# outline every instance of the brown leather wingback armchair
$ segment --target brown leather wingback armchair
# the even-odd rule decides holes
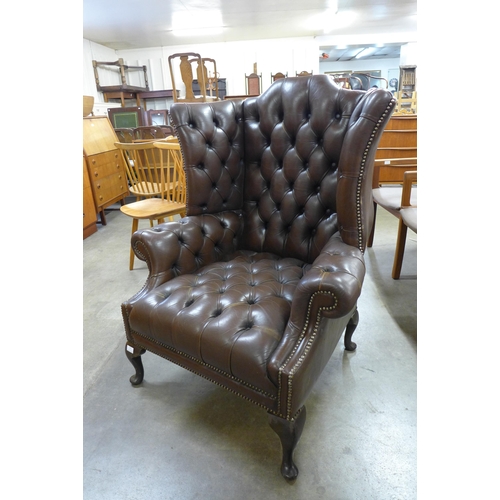
[[[149,350],[255,403],[268,412],[270,424],[281,440],[283,455],[282,476],[291,480],[299,474],[292,457],[306,419],[305,401],[345,330],[345,349],[355,350],[351,337],[359,319],[356,306],[365,274],[363,254],[373,217],[372,174],[375,153],[380,136],[396,104],[389,91],[374,89],[366,92],[341,89],[326,75],[280,79],[260,96],[244,100],[172,105],[170,112],[181,145],[187,184],[187,217],[134,233],[131,244],[138,258],[148,263],[149,275],[144,288],[121,306],[127,335],[126,353],[136,370],[130,383],[141,384],[144,374],[141,355]]]

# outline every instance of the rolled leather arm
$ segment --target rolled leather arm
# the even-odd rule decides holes
[[[301,279],[294,293],[289,321],[286,330],[269,363],[269,374],[275,379],[279,369],[301,341],[311,333],[320,317],[338,318],[344,316],[352,311],[360,295],[365,273],[365,266],[363,256],[359,249],[343,242],[338,233],[333,235],[320,254],[315,260],[310,268]]]
[[[147,263],[149,270],[148,282],[145,287],[149,290],[179,275],[196,272],[199,268],[216,261],[225,260],[225,256],[233,253],[235,248],[235,242],[240,232],[241,224],[241,216],[234,212],[222,212],[215,214],[189,216],[178,221],[161,224],[152,228],[137,231],[132,237],[132,247],[137,257]]]

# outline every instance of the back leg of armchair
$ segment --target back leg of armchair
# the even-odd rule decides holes
[[[350,319],[346,327],[344,338],[344,346],[347,351],[353,351],[357,349],[357,344],[352,341],[352,336],[354,332],[357,327],[359,320],[359,314],[357,308],[354,313]]]
[[[392,279],[399,279],[401,272],[404,253],[406,241],[407,231],[407,227],[400,218],[399,223],[398,234],[394,259],[392,273]]]
[[[269,413],[268,415],[270,426],[278,436],[280,440],[282,448],[282,455],[281,474],[285,479],[292,480],[298,476],[298,469],[293,461],[293,454],[296,446],[300,438],[305,424],[306,416],[306,410],[304,405],[299,411],[298,415],[293,422]]]
[[[376,221],[377,205],[377,203],[373,202],[374,206],[373,222],[372,226],[367,243],[367,247],[372,247],[374,238],[375,225]]]
[[[130,381],[132,385],[137,385],[141,384],[144,378],[144,370],[142,362],[141,355],[145,353],[145,350],[138,348],[127,342],[126,345],[126,355],[127,357],[134,367],[136,371],[135,375],[130,377]]]

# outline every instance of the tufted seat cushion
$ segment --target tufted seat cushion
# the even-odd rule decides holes
[[[227,262],[219,262],[203,267],[198,273],[179,276],[156,288],[137,304],[129,318],[131,327],[157,342],[237,379],[250,383],[262,391],[276,393],[276,387],[269,379],[267,373],[267,362],[282,337],[288,321],[294,291],[308,266],[298,259],[282,258],[268,253],[238,252]]]

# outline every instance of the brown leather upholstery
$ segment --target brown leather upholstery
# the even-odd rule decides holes
[[[268,411],[273,428],[293,428],[293,445],[288,446],[289,430],[277,431],[283,445],[284,456],[282,472],[285,477],[296,477],[297,471],[290,458],[300,433],[294,426],[300,419],[302,429],[305,417],[304,403],[347,325],[345,348],[354,350],[350,337],[357,323],[356,302],[360,294],[365,272],[363,255],[373,215],[372,178],[373,161],[380,135],[395,106],[390,92],[373,89],[367,92],[339,89],[327,75],[280,79],[259,97],[210,103],[174,104],[170,111],[182,149],[187,183],[187,217],[134,233],[131,243],[137,256],[148,263],[149,276],[145,287],[122,306],[127,336],[127,355],[138,371],[131,381],[135,384],[142,382],[143,372],[140,355],[148,349],[254,402]]]

